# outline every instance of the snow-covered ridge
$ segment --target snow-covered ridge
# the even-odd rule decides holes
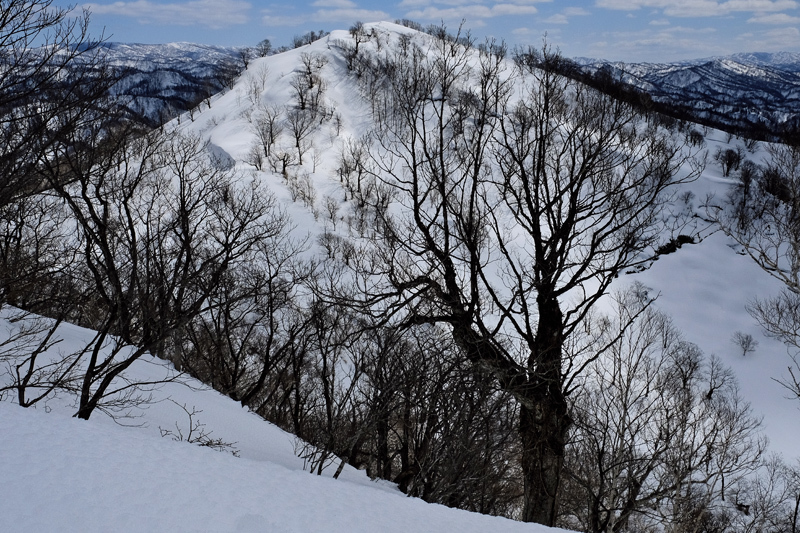
[[[766,417],[766,430],[778,451],[793,455],[797,438],[796,429],[782,422],[796,411],[794,405],[785,399],[784,391],[773,380],[786,372],[786,351],[780,343],[759,334],[758,327],[744,309],[757,294],[773,294],[780,286],[746,257],[736,254],[725,236],[716,232],[699,244],[659,259],[651,269],[632,277],[621,277],[622,285],[638,278],[662,295],[658,304],[688,333],[687,340],[696,343],[708,354],[716,354],[733,367],[740,379],[745,398],[753,403],[755,412]],[[304,47],[253,61],[234,89],[218,98],[210,109],[204,109],[191,121],[183,120],[181,128],[200,134],[232,156],[241,168],[251,169],[250,150],[257,141],[252,122],[260,108],[285,105],[295,99],[292,78],[302,71],[301,60],[302,55],[319,55],[328,59],[319,72],[327,85],[323,104],[336,114],[337,118],[324,124],[308,138],[309,153],[316,157],[316,162],[307,161],[300,167],[317,192],[316,200],[309,205],[293,197],[278,173],[267,170],[261,173],[279,195],[289,202],[299,228],[316,228],[317,233],[342,231],[341,226],[348,224],[346,203],[339,212],[340,224],[337,231],[325,215],[323,206],[327,198],[342,198],[342,187],[337,169],[342,151],[348,141],[358,138],[372,128],[368,107],[357,95],[357,84],[347,72],[337,41],[352,39],[347,31],[334,31],[326,38]],[[710,194],[724,195],[731,180],[723,177],[720,168],[709,158],[706,169],[699,180],[684,187],[699,200]],[[761,348],[755,357],[744,360],[731,343],[731,336],[737,329],[753,333],[761,341]],[[744,140],[730,138],[722,132],[711,130],[706,137],[708,153],[727,146],[744,148]],[[389,23],[370,24],[386,47],[400,33],[414,33],[407,28]],[[262,73],[266,73],[266,82],[254,94],[252,81],[261,79]],[[759,150],[746,156],[760,163],[766,152]],[[663,65],[665,71],[685,73],[680,65]],[[294,141],[285,137],[282,149],[293,151]],[[685,74],[688,80],[702,78],[700,73]]]

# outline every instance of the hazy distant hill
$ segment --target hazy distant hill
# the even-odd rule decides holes
[[[655,102],[665,105],[678,115],[723,129],[758,133],[796,131],[800,125],[800,54],[785,53],[748,53],[674,63],[626,63],[589,59],[577,60],[584,72],[611,77],[647,92]]]
[[[162,123],[194,107],[203,99],[219,92],[227,85],[244,69],[238,48],[223,47],[185,43],[148,44],[106,43],[103,48],[111,66],[124,69],[126,75],[114,88],[115,94],[131,96],[129,106],[134,113],[144,118],[147,123],[154,125]]]

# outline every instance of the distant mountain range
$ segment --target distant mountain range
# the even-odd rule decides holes
[[[770,133],[797,132],[800,128],[800,54],[785,53],[749,53],[664,64],[652,63],[627,63],[581,58],[575,60],[582,72],[597,77],[605,77],[616,80],[649,94],[653,101],[663,105],[670,114],[730,131],[766,136]]]
[[[219,92],[232,83],[245,66],[239,48],[211,46],[188,43],[151,44],[105,43],[103,47],[108,61],[113,67],[124,70],[124,77],[113,89],[114,94],[129,96],[128,106],[132,112],[150,125],[158,125],[194,107],[204,99]]]
[[[583,78],[610,81],[647,94],[660,112],[736,133],[764,138],[788,132],[800,131],[800,53],[746,53],[726,56],[671,63],[626,63],[576,57],[573,64]],[[130,96],[129,108],[151,125],[157,125],[190,109],[209,96],[223,90],[244,68],[242,49],[185,43],[145,44],[105,43],[104,47],[111,65],[126,69],[127,74],[115,88],[115,93]]]

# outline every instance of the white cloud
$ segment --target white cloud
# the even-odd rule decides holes
[[[644,8],[662,9],[667,16],[688,17],[699,17],[727,15],[736,12],[774,12],[797,8],[799,3],[795,0],[729,0],[720,2],[716,0],[596,0],[595,5],[603,8],[629,11]]]
[[[403,8],[414,7],[431,7],[435,5],[446,6],[461,6],[474,4],[477,0],[402,0],[398,6]]]
[[[349,0],[317,0],[310,5],[317,7],[339,8],[340,9],[352,8],[357,7],[355,3]]]
[[[410,9],[411,8],[417,8],[411,13],[417,13],[441,11],[447,11],[450,9],[462,8],[473,11],[479,7],[490,13],[509,14],[515,14],[522,13],[526,14],[536,12],[535,4],[546,2],[550,2],[553,0],[490,0],[486,2],[483,0],[402,0],[398,5],[398,7]]]
[[[347,22],[351,23],[354,21],[371,22],[391,19],[390,15],[384,11],[361,9],[353,6],[345,6],[343,0],[321,0],[313,5],[318,6],[330,6],[334,9],[321,9],[310,14],[296,15],[287,15],[273,14],[270,10],[265,11],[262,17],[262,24],[266,26],[297,26],[309,22]],[[335,8],[332,4],[339,4],[345,7]]]
[[[544,23],[551,24],[559,24],[561,25],[569,23],[569,18],[575,16],[585,16],[590,14],[587,10],[577,7],[571,7],[563,10],[561,13],[555,14],[543,20]]]
[[[533,14],[538,12],[537,8],[532,5],[505,3],[495,4],[491,9],[493,16],[514,15]]]
[[[391,19],[390,15],[384,11],[353,8],[345,8],[341,9],[332,9],[320,10],[312,14],[312,19],[317,22],[336,21],[343,21],[352,22],[358,20],[364,22],[372,22]]]
[[[713,55],[723,55],[731,52],[726,43],[715,37],[716,30],[712,28],[692,28],[676,26],[657,28],[651,28],[630,32],[607,32],[602,34],[599,39],[590,46],[590,51],[586,54],[592,57],[603,57],[609,59],[622,59],[619,55],[622,49],[625,53],[625,60],[634,61],[662,61],[666,58],[694,58]]]
[[[782,43],[782,45],[794,44],[795,46],[800,43],[800,29],[796,28],[782,28],[784,29],[771,30],[765,34],[770,38],[774,39],[778,42]],[[790,39],[792,43],[787,42]]]
[[[654,26],[666,26],[670,25],[670,24],[669,20],[665,19],[657,19],[649,22],[649,25]]]
[[[304,16],[278,15],[274,15],[267,11],[262,17],[261,21],[262,25],[270,27],[298,26],[309,20],[308,17]]]
[[[539,11],[533,5],[529,5],[502,3],[503,4],[496,4],[490,7],[476,4],[449,8],[428,7],[424,9],[420,9],[409,11],[406,15],[407,18],[429,20],[457,20],[466,19],[470,20],[470,24],[474,27],[473,20],[475,19],[492,18],[500,16],[513,15],[526,15],[535,14]]]
[[[800,47],[800,29],[793,27],[778,28],[758,33],[751,33],[740,35],[737,40],[741,42],[744,48],[748,50],[758,50],[770,52],[783,51],[793,49]]]
[[[800,23],[800,17],[792,16],[782,13],[778,13],[774,14],[754,16],[746,21],[749,23],[772,24],[777,25],[792,24],[796,24]]]
[[[162,4],[153,2],[149,0],[135,0],[130,2],[120,1],[109,4],[101,4],[91,3],[82,5],[96,15],[113,15],[134,18],[142,23],[148,23],[192,26],[194,25],[205,26],[212,29],[219,29],[247,23],[251,4],[241,0],[192,0],[185,2]]]
[[[564,9],[563,14],[567,16],[585,16],[590,15],[590,12],[585,9],[578,7],[571,7]]]
[[[568,17],[563,14],[556,14],[542,21],[549,24],[568,24]]]

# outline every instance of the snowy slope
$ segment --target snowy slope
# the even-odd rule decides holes
[[[363,475],[358,482],[308,475],[291,453],[291,438],[263,421],[235,413],[236,404],[221,397],[206,398],[189,396],[206,407],[200,418],[219,435],[243,438],[235,446],[242,450],[241,457],[162,438],[145,429],[117,427],[101,419],[86,422],[38,409],[25,410],[7,402],[0,402],[0,470],[5,481],[0,489],[0,530],[9,531],[45,532],[50,531],[97,532],[118,531],[145,532],[149,531],[280,532],[428,532],[453,531],[544,532],[550,529],[428,504],[370,482]],[[149,412],[160,418],[171,416],[160,412],[162,404],[155,404],[140,422],[151,424]],[[234,430],[226,433],[220,429],[235,423]]]
[[[647,272],[621,277],[617,287],[639,280],[661,295],[656,305],[674,317],[689,341],[696,343],[708,355],[717,355],[737,372],[744,397],[752,403],[756,414],[763,416],[766,430],[773,443],[772,449],[792,458],[800,454],[800,425],[786,422],[795,418],[798,405],[785,398],[786,392],[774,379],[786,378],[790,360],[783,345],[762,335],[757,325],[744,308],[756,296],[770,296],[780,291],[780,284],[763,271],[748,258],[736,253],[730,240],[720,233],[712,233],[699,244],[684,246],[678,253],[662,256]],[[341,198],[341,188],[335,171],[340,150],[348,138],[356,138],[370,127],[369,110],[364,107],[336,49],[336,40],[350,38],[346,32],[339,31],[309,46],[253,62],[234,90],[218,98],[192,122],[183,122],[181,127],[199,133],[237,160],[243,168],[251,168],[245,162],[254,137],[247,117],[255,112],[255,104],[248,99],[247,78],[260,70],[269,72],[268,82],[259,97],[261,102],[268,105],[283,105],[294,98],[290,84],[301,54],[317,53],[329,59],[321,74],[329,85],[325,94],[326,104],[341,115],[342,131],[337,135],[331,124],[326,123],[314,134],[312,151],[318,155],[318,163],[304,165],[317,191],[316,217],[298,201],[290,203],[297,225],[312,232],[331,231],[331,222],[321,215],[323,199],[328,196]],[[724,196],[731,180],[722,177],[721,169],[709,156],[705,171],[699,179],[684,187],[695,194],[695,207],[699,212],[706,195]],[[730,338],[737,331],[752,334],[760,343],[756,352],[744,357]],[[712,130],[707,137],[706,151],[711,155],[719,147],[744,146],[741,140],[728,141],[724,133]],[[291,200],[280,176],[265,172],[264,177],[285,200]],[[407,28],[381,22],[376,28],[388,42],[394,32],[407,32]],[[747,158],[759,162],[765,155],[763,149]],[[291,149],[289,141],[285,139],[286,149]]]
[[[764,417],[764,432],[770,438],[770,450],[783,454],[788,461],[800,456],[800,426],[797,422],[799,403],[786,397],[790,394],[774,380],[789,378],[787,369],[792,363],[785,347],[779,342],[763,335],[758,324],[744,309],[756,297],[762,298],[777,295],[783,285],[767,274],[748,257],[737,253],[733,241],[720,232],[715,232],[698,244],[684,246],[676,253],[660,257],[649,270],[629,277],[639,280],[659,294],[657,305],[671,315],[688,340],[700,346],[707,355],[715,354],[736,373],[743,397],[752,404],[755,415]],[[704,174],[687,188],[696,194],[695,203],[700,205],[707,194],[723,197],[731,180],[723,177],[719,166],[709,160]],[[755,352],[744,356],[731,337],[738,331],[752,335],[759,343]],[[709,153],[728,145],[725,134],[714,132],[707,138]],[[747,156],[757,162],[764,156],[763,151]]]
[[[540,532],[557,530],[431,505],[404,495],[389,483],[370,481],[364,473],[348,467],[337,481],[330,478],[331,468],[321,478],[303,470],[303,461],[294,454],[295,438],[252,414],[233,401],[185,376],[179,382],[163,384],[148,392],[150,403],[130,411],[131,417],[114,420],[99,412],[88,421],[71,418],[73,398],[61,396],[35,408],[24,409],[7,401],[0,401],[0,471],[5,482],[0,485],[0,531],[9,532],[150,532],[154,531],[193,532],[423,532],[457,531]],[[161,429],[188,434],[189,421],[183,405],[209,435],[231,445],[225,450],[218,451],[161,436]],[[127,376],[146,382],[174,373],[169,365],[148,356],[136,362]],[[91,331],[65,324],[58,330],[63,349],[89,342]],[[6,332],[13,309],[0,311],[0,338]]]
[[[6,482],[0,490],[0,530],[51,531],[333,531],[551,531],[546,528],[452,510],[405,497],[388,484],[373,483],[355,469],[346,469],[339,480],[309,475],[294,453],[295,439],[217,393],[188,380],[189,386],[171,382],[152,392],[154,402],[119,422],[135,427],[120,427],[100,412],[87,422],[70,419],[72,399],[61,397],[37,409],[23,410],[6,401],[0,404],[0,465]],[[363,106],[336,46],[337,39],[349,39],[348,32],[334,32],[328,38],[299,49],[253,61],[233,90],[215,97],[194,116],[184,115],[175,127],[207,138],[216,155],[231,158],[242,171],[255,173],[285,203],[299,234],[317,235],[334,225],[323,209],[325,198],[342,199],[342,189],[335,171],[342,146],[370,128],[369,110]],[[781,286],[733,248],[724,234],[712,233],[700,243],[662,257],[646,272],[620,277],[618,288],[639,280],[661,295],[656,305],[671,315],[690,341],[699,345],[708,354],[716,354],[737,373],[744,397],[752,402],[755,413],[763,416],[772,447],[790,459],[800,454],[796,403],[789,401],[774,379],[784,377],[789,360],[783,345],[764,337],[744,307],[752,298],[776,293]],[[284,177],[266,169],[258,171],[247,161],[255,138],[252,121],[260,106],[283,106],[294,98],[291,82],[305,53],[318,53],[328,61],[320,71],[327,84],[324,104],[338,116],[315,131],[302,171],[316,192],[315,199],[295,202]],[[180,406],[186,406],[213,436],[231,444],[240,457],[163,438],[159,429],[188,430],[187,415]],[[707,193],[723,195],[729,182],[711,162],[699,180],[686,187],[695,193],[698,206]],[[156,359],[143,359],[131,368],[130,378],[147,379],[172,372]],[[756,352],[743,357],[730,339],[736,330],[752,334],[760,343]],[[66,343],[77,343],[91,333],[67,324],[60,332]],[[387,39],[407,29],[384,23],[374,26]],[[725,143],[723,133],[715,132],[707,138],[709,153]],[[284,133],[275,149],[293,151],[292,140]],[[335,217],[345,232],[346,204]],[[7,324],[0,315],[0,335]]]

